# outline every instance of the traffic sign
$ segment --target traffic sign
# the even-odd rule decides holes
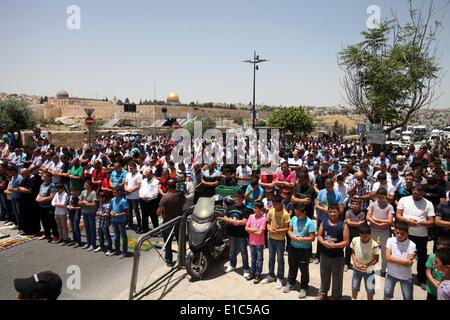
[[[371,124],[369,127],[369,131],[367,135],[367,143],[372,144],[377,144],[381,145],[385,143],[386,141],[386,136],[383,130],[383,125],[381,124]]]
[[[364,124],[358,124],[358,133],[361,134],[365,134],[366,132],[366,125]]]
[[[88,117],[91,117],[95,110],[96,109],[90,108],[84,108],[84,110]]]
[[[87,117],[85,120],[85,124],[89,126],[92,126],[94,123],[94,119],[91,117]]]
[[[385,144],[386,140],[386,137],[384,132],[369,132],[367,135],[367,143],[372,144],[381,144],[379,145]]]

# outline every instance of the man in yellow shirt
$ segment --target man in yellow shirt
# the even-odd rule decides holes
[[[286,246],[285,241],[285,236],[289,229],[290,215],[282,206],[282,197],[278,196],[274,196],[272,201],[273,203],[273,208],[268,211],[267,218],[267,226],[269,237],[268,241],[269,253],[269,273],[265,279],[261,283],[265,284],[276,281],[276,288],[280,290],[283,286],[284,276],[284,251]],[[276,256],[278,267],[277,274],[275,277],[275,258]]]

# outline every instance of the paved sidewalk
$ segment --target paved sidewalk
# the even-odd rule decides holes
[[[227,256],[215,261],[205,275],[203,280],[199,281],[191,282],[190,278],[185,269],[178,270],[169,279],[153,289],[142,299],[147,300],[251,300],[298,300],[300,272],[295,289],[289,293],[285,293],[275,288],[275,283],[254,285],[252,281],[246,281],[243,275],[243,269],[239,268],[235,271],[228,274],[224,274],[224,269],[228,264]],[[320,286],[320,278],[319,265],[310,263],[310,288],[306,300],[314,300],[318,294]],[[351,283],[353,271],[350,270],[344,273],[343,295],[343,299],[351,300]],[[383,300],[384,279],[376,275],[376,290],[375,299]],[[414,300],[426,300],[426,291],[415,285],[414,288]],[[268,270],[268,250],[265,249],[263,275],[264,277]],[[394,300],[401,300],[402,296],[399,283],[397,284],[394,297]],[[359,299],[367,299],[363,282],[362,284]],[[162,274],[170,269],[166,267],[153,272],[152,275]],[[128,299],[128,291],[126,291],[116,297],[116,299]],[[288,268],[286,254],[285,259],[285,276],[287,277]],[[238,267],[242,265],[241,259],[239,255],[238,260]],[[416,262],[413,266],[413,273],[415,273],[416,267]]]

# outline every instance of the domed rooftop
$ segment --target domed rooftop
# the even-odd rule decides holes
[[[56,97],[58,99],[68,99],[69,97],[69,96],[68,92],[64,90],[61,90],[57,92]]]
[[[180,100],[178,96],[175,92],[171,92],[167,97],[167,103],[174,104],[179,104],[180,102]]]

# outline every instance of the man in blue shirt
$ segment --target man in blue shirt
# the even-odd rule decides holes
[[[115,187],[113,190],[113,194],[114,198],[111,201],[111,220],[114,232],[115,238],[115,255],[120,255],[120,240],[122,236],[122,258],[125,258],[127,256],[128,244],[128,239],[126,231],[126,227],[128,212],[128,203],[126,199],[122,196],[120,187]]]
[[[125,183],[126,179],[127,171],[122,168],[122,163],[118,162],[114,164],[114,169],[111,174],[110,181],[110,186],[113,188],[119,187],[122,191],[123,190]]]
[[[17,169],[20,170],[24,168],[24,162],[22,161],[26,160],[26,155],[21,148],[16,148],[13,156],[10,162],[19,168]]]
[[[405,177],[405,185],[401,185],[396,189],[395,196],[396,200],[399,200],[404,197],[411,196],[413,192],[414,177],[412,173],[408,173]]]
[[[23,178],[18,172],[18,168],[16,166],[12,165],[7,168],[7,174],[11,177],[10,186],[9,190],[12,192],[11,195],[12,209],[14,217],[15,217],[16,223],[13,229],[17,229],[20,224],[20,198],[21,194],[17,191],[19,187],[22,182]]]
[[[256,201],[262,201],[264,194],[264,190],[258,183],[258,179],[252,179],[250,185],[247,186],[245,193],[245,204],[248,209],[253,210],[255,200]]]
[[[311,219],[306,216],[306,209],[305,205],[299,204],[294,204],[294,210],[295,216],[291,219],[288,234],[291,240],[288,250],[288,261],[289,267],[288,284],[283,288],[283,292],[287,293],[294,288],[297,276],[298,270],[300,267],[301,275],[301,281],[299,298],[304,299],[307,295],[307,291],[309,287],[309,262],[311,255],[312,242],[314,241],[316,229]]]

